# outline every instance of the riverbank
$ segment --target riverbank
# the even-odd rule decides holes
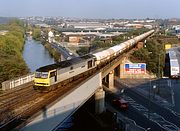
[[[29,71],[29,70],[22,56],[22,53],[25,41],[24,32],[25,32],[24,25],[25,24],[18,20],[14,20],[8,23],[9,24],[0,25],[0,30],[6,30],[6,33],[2,35],[0,35],[0,83],[2,83],[4,81],[17,77],[27,74]]]
[[[59,52],[54,48],[52,47],[50,43],[46,42],[44,45],[44,47],[48,50],[50,54],[55,60],[57,62],[61,61],[61,56],[60,52]]]

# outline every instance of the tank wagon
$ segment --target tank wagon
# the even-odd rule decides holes
[[[129,40],[112,47],[109,48],[100,52],[92,54],[88,54],[84,56],[79,57],[53,64],[42,67],[36,70],[35,74],[34,85],[34,89],[43,90],[50,90],[59,86],[65,85],[70,82],[74,80],[84,76],[84,75],[88,75],[94,72],[98,69],[103,65],[115,58],[119,56],[122,53],[131,48],[138,42],[142,40],[150,35],[155,31],[151,30],[141,35]]]

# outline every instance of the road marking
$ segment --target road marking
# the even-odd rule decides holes
[[[156,113],[148,112],[149,110],[145,107],[135,102],[132,98],[128,96],[124,96],[123,98],[134,108],[139,111],[145,116],[146,116],[146,118],[156,123],[162,128],[168,131],[180,131],[180,127],[179,129],[177,126],[170,122],[166,120],[161,116]]]

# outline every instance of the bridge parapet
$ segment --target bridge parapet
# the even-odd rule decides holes
[[[2,90],[6,90],[14,88],[27,83],[30,82],[32,82],[34,78],[34,73],[30,73],[30,74],[25,75],[14,79],[2,82]]]

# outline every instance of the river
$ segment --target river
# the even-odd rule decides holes
[[[46,65],[55,63],[55,61],[53,57],[52,58],[48,51],[41,43],[29,38],[28,38],[25,43],[23,53],[23,57],[27,65],[30,70],[30,72],[33,72],[38,68],[42,66],[45,66]]]

